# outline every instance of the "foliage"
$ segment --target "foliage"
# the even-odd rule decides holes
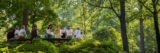
[[[108,41],[103,41],[101,42],[97,40],[91,39],[87,40],[70,41],[69,43],[65,43],[65,44],[61,46],[60,50],[62,50],[59,52],[63,53],[61,52],[72,53],[78,53],[76,52],[81,53],[98,53],[96,52],[103,53],[114,53],[119,51],[117,45],[116,47],[115,43]]]
[[[115,10],[119,15],[120,13],[120,4],[119,0],[1,0],[0,1],[0,50],[4,52],[56,52],[63,52],[65,51],[69,53],[70,52],[77,52],[75,51],[84,52],[95,52],[97,51],[102,52],[106,52],[102,50],[107,50],[107,52],[111,53],[112,53],[114,49],[116,52],[122,51],[123,47],[121,46],[123,45],[121,35],[121,27],[119,19],[116,15],[111,9],[106,7],[111,7],[111,5],[110,1],[112,2],[112,5]],[[140,27],[139,20],[141,17],[144,21],[143,20],[144,29],[143,27],[144,33],[145,51],[149,53],[155,53],[157,52],[157,48],[156,37],[154,26],[154,21],[152,13],[148,11],[147,7],[152,11],[154,11],[153,6],[152,0],[142,0],[140,1],[144,2],[145,7],[137,0],[125,0],[126,12],[125,10],[126,15],[125,20],[126,18],[126,27],[129,45],[129,47],[130,53],[139,53],[140,51]],[[57,46],[61,43],[57,43],[53,44],[49,42],[42,40],[33,40],[33,44],[29,41],[21,42],[5,42],[6,40],[6,35],[8,31],[12,28],[19,27],[23,24],[23,17],[26,9],[28,9],[28,28],[31,32],[32,26],[33,24],[37,24],[38,28],[39,34],[43,38],[49,23],[53,23],[53,30],[52,28],[53,32],[56,25],[63,26],[72,26],[74,32],[77,26],[79,26],[82,32],[83,36],[82,40],[73,40],[64,44],[59,47]],[[157,2],[157,12],[159,17],[157,18],[160,18],[160,2]],[[95,42],[98,42],[98,45],[94,45]],[[102,46],[106,46],[106,48],[102,48]],[[49,47],[50,44],[53,47]],[[49,50],[44,50],[44,49],[48,49]],[[141,6],[143,7],[141,10]],[[109,45],[108,47],[108,43],[109,41]],[[154,0],[157,1],[159,0]]]
[[[97,40],[91,39],[87,40],[83,40],[79,39],[78,40],[74,39],[68,42],[66,42],[63,44],[62,44],[59,46],[55,45],[58,43],[54,43],[54,44],[50,42],[44,40],[38,39],[34,39],[33,41],[17,42],[18,41],[10,42],[2,42],[0,46],[0,51],[3,52],[11,52],[9,53],[18,52],[40,52],[53,53],[51,52],[56,53],[78,53],[76,52],[81,53],[98,53],[96,52],[105,53],[112,53],[119,52],[118,47],[115,43],[108,41],[101,41],[101,42]]]
[[[31,41],[19,42],[18,41],[8,42],[0,43],[2,44],[0,50],[2,52],[11,52],[9,53],[16,52],[42,52],[53,53],[51,52],[57,53],[58,51],[55,45],[50,42],[43,40],[39,39],[35,39]]]

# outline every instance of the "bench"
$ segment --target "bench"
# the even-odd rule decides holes
[[[61,43],[68,41],[72,40],[70,39],[62,38],[64,39],[60,38],[50,38],[48,39],[42,38],[40,39],[44,40],[54,43],[56,42]],[[34,39],[10,39],[12,40],[8,40],[7,42],[16,41],[21,41],[19,42],[28,41],[32,41]]]

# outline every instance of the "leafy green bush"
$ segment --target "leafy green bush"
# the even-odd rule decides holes
[[[119,31],[118,33],[118,30],[113,27],[109,26],[108,27],[96,30],[94,34],[93,32],[93,39],[100,40],[101,41],[105,40],[110,41],[112,41],[116,43],[121,41],[121,35]]]
[[[31,42],[27,42],[22,46],[18,48],[18,51],[29,51],[34,52],[41,51],[50,53],[54,52],[52,53],[58,53],[57,50],[57,49],[54,44],[53,44],[50,42],[43,40],[39,39],[35,39]]]
[[[116,44],[112,42],[108,41],[101,41],[101,42],[97,40],[91,39],[86,40],[78,39],[72,39],[72,40],[68,42],[64,42],[63,44],[59,43],[53,43],[40,39],[35,39],[31,41],[26,41],[20,42],[16,41],[10,42],[3,42],[2,45],[0,45],[1,48],[0,49],[1,52],[13,53],[20,52],[28,52],[32,53],[33,52],[38,53],[38,52],[53,53],[113,53],[118,52],[118,48]]]
[[[63,52],[68,53],[78,53],[76,52],[81,53],[113,53],[118,52],[118,50],[115,44],[111,42],[107,41],[103,41],[101,42],[97,40],[91,39],[87,40],[83,40],[73,41],[66,43],[60,47],[60,51],[61,49],[60,53],[65,53]]]
[[[93,38],[96,39],[100,40],[107,39],[109,36],[109,30],[108,32],[107,28],[103,28],[103,29],[98,30],[92,35],[94,35]]]
[[[12,52],[42,52],[53,53],[51,52],[55,53],[59,53],[57,51],[58,49],[54,46],[55,45],[50,42],[43,40],[39,39],[35,39],[31,41],[18,42],[16,41],[13,42],[3,43],[3,45],[0,45],[4,47],[0,49],[0,51],[5,52],[9,52],[7,51]],[[9,50],[4,50],[4,49],[8,49]]]

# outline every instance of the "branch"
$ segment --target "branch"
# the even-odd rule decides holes
[[[106,8],[110,9],[115,13],[117,17],[120,17],[116,11],[113,7],[111,1],[109,0],[110,2],[111,7],[104,7],[96,5],[94,5],[90,3],[85,0],[84,0],[85,2],[92,6],[102,8]]]
[[[129,17],[130,18],[132,19],[129,19],[128,23],[129,21],[133,21],[136,17],[134,18],[132,18],[132,16],[133,17],[136,16],[140,13],[142,12],[139,12]]]
[[[111,0],[109,0],[111,7],[112,11],[118,16],[116,17],[120,17],[114,8],[113,8]]]
[[[149,11],[152,13],[153,13],[151,9],[146,6],[145,5],[142,1],[138,0],[140,4],[141,2],[142,6],[143,6]]]
[[[111,7],[104,7],[96,5],[94,5],[90,3],[85,0],[85,2],[92,6],[102,8],[107,8],[111,9]]]

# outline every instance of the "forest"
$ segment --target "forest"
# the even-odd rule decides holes
[[[0,53],[160,53],[160,30],[159,32],[160,24],[160,20],[159,22],[160,14],[160,1],[158,0],[0,0]],[[69,25],[73,30],[73,32],[76,31],[77,27],[79,27],[81,31],[82,36],[81,38],[77,38],[73,37],[68,40],[64,40],[63,42],[57,41],[53,38],[52,37],[49,41],[45,39],[45,34],[49,24],[53,24],[51,30],[56,30],[56,26],[60,26],[61,29],[63,25],[66,29]],[[31,26],[37,25],[37,30],[40,37],[41,38],[33,38],[31,41],[27,39],[24,41],[18,41],[20,40],[12,41],[8,41],[7,38],[7,34],[8,34],[10,30],[14,29],[17,27],[21,27],[23,24],[31,33],[31,31],[33,27]],[[57,40],[61,40],[64,38],[60,38]],[[56,42],[51,42],[51,41],[55,41]]]

